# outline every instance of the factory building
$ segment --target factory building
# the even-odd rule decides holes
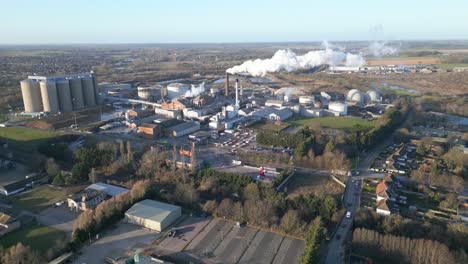
[[[96,106],[97,102],[96,78],[93,73],[86,73],[82,74],[57,76],[29,76],[27,79],[20,82],[25,110],[25,113],[52,112],[68,112],[85,108]]]

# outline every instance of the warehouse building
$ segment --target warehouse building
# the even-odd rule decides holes
[[[181,207],[165,203],[159,202],[152,200],[147,199],[133,205],[125,214],[125,220],[129,223],[135,224],[147,228],[160,232],[165,229],[181,216]]]

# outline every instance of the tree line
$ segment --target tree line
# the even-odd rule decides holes
[[[379,263],[401,263],[424,264],[455,264],[455,258],[447,246],[437,241],[425,239],[412,239],[407,237],[381,234],[375,231],[361,228],[358,228],[353,231],[352,247],[354,252],[369,257]]]

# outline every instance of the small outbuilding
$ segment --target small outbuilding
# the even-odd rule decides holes
[[[172,224],[175,220],[181,216],[181,207],[178,206],[147,199],[133,205],[125,214],[125,220],[130,223],[142,226],[160,232]]]

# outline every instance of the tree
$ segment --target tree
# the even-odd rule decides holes
[[[299,218],[298,212],[295,210],[290,209],[285,213],[281,219],[280,226],[283,231],[287,233],[296,233],[301,226],[301,222]]]
[[[191,151],[191,169],[192,173],[195,173],[197,169],[197,164],[196,153],[195,144],[196,143],[192,142]]]
[[[131,163],[132,161],[133,163],[133,153],[131,145],[131,141],[127,141],[127,162]]]
[[[15,264],[33,264],[40,263],[42,262],[38,254],[34,252],[27,246],[25,247],[21,242],[9,248],[3,255],[1,259],[2,263]]]
[[[89,180],[91,183],[95,183],[98,182],[98,176],[95,170],[95,168],[92,168],[89,174]]]
[[[322,242],[325,238],[326,231],[322,224],[320,217],[316,217],[312,222],[310,226],[309,230],[306,235],[306,245],[303,253],[300,259],[300,264],[307,264],[318,263],[319,261],[318,257],[318,253],[320,246]]]
[[[85,163],[79,162],[81,163],[76,163],[72,168],[72,175],[75,180],[79,181],[88,179],[88,174],[90,170],[90,166],[89,168]]]
[[[217,207],[217,203],[216,200],[209,200],[204,204],[203,209],[203,211],[207,213],[212,214],[214,213]]]
[[[458,201],[456,196],[455,193],[448,193],[445,197],[444,201],[441,202],[440,205],[441,206],[445,208],[449,208],[450,209],[456,210],[458,205]]]
[[[426,150],[425,146],[421,143],[417,145],[416,151],[418,155],[424,157],[426,154]]]
[[[61,171],[59,166],[55,160],[54,158],[48,158],[46,162],[45,168],[46,166],[46,171],[50,176],[54,176],[60,173]]]

